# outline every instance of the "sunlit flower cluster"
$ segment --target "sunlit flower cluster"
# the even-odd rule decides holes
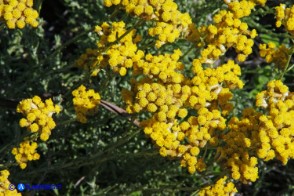
[[[228,6],[230,10],[234,15],[237,18],[242,18],[250,15],[252,10],[256,5],[260,5],[264,6],[267,0],[240,0],[242,1],[234,0],[224,0],[224,1]]]
[[[220,140],[224,142],[224,145],[219,145],[217,149],[218,155],[217,161],[230,170],[233,179],[242,181],[243,183],[254,182],[258,177],[258,166],[257,168],[258,161],[257,157],[252,149],[256,148],[256,144],[259,142],[258,137],[258,129],[259,123],[258,119],[261,114],[257,113],[254,109],[250,108],[246,108],[243,112],[241,119],[234,117],[230,120],[228,124],[229,132],[221,136]]]
[[[31,99],[27,99],[23,100],[19,103],[17,107],[17,111],[18,113],[22,113],[25,117],[20,119],[19,124],[22,127],[27,127],[27,129],[33,133],[34,133],[38,132],[40,135],[40,139],[44,141],[48,140],[51,133],[52,129],[54,129],[56,125],[52,117],[53,114],[56,113],[58,114],[61,110],[60,106],[54,104],[51,99],[46,99],[44,103],[39,96],[35,96]]]
[[[265,161],[271,160],[275,158],[279,160],[285,165],[287,164],[288,160],[294,158],[294,124],[292,119],[294,114],[294,93],[288,91],[288,87],[283,84],[280,80],[271,80],[267,86],[267,90],[260,92],[256,97],[256,106],[262,108],[263,112],[258,112],[251,108],[245,109],[241,118],[234,117],[229,121],[228,126],[229,132],[215,139],[214,143],[216,146],[218,142],[225,142],[217,147],[218,156],[217,161],[230,170],[233,179],[242,181],[243,183],[254,182],[258,177],[258,158]]]
[[[253,1],[249,1],[245,0],[239,1],[224,0],[224,1],[228,6],[229,10],[234,14],[234,17],[239,18],[246,17],[244,16],[249,16],[251,14],[251,10],[254,8],[255,4]]]
[[[154,80],[158,79],[158,81],[160,81],[164,83],[173,83],[177,84],[181,83],[184,79],[184,75],[180,72],[183,70],[184,66],[180,61],[179,63],[179,59],[182,54],[181,50],[177,49],[171,54],[167,54],[155,56],[156,55],[149,54],[145,55],[143,59],[141,59],[135,64],[134,71],[134,75],[143,74],[149,78]]]
[[[284,70],[288,60],[289,52],[289,48],[288,48],[283,44],[278,47],[272,42],[271,42],[267,44],[260,44],[259,46],[259,50],[260,56],[264,58],[267,63],[269,63],[273,62],[278,69]]]
[[[167,87],[161,83],[141,83],[143,84],[138,83],[135,87],[134,91],[125,91],[124,95],[126,103],[128,103],[127,111],[130,113],[138,113],[144,109],[152,113],[157,113],[157,118],[161,121],[166,121],[166,119],[174,119],[177,115],[183,118],[187,115],[187,111],[185,109],[180,111],[180,107],[184,104],[174,96],[176,93],[180,93],[176,90],[181,90],[181,86],[176,84],[174,85],[168,85]]]
[[[37,27],[39,23],[38,23],[37,19],[39,15],[37,11],[31,7],[33,7],[33,0],[0,0],[0,21],[1,19],[5,21],[6,25],[9,29],[15,29],[16,27],[21,29],[25,27],[26,23],[27,24],[33,27]]]
[[[285,4],[280,4],[280,5],[276,7],[276,21],[277,19],[276,25],[277,27],[281,27],[281,25],[284,25],[287,30],[293,35],[294,35],[294,5],[291,6],[293,7],[288,8],[287,9]]]
[[[124,90],[122,94],[127,105],[127,112],[132,113],[138,113],[144,111],[149,111],[153,116],[142,122],[140,126],[144,127],[144,131],[154,142],[159,147],[160,155],[165,156],[178,157],[181,161],[181,166],[186,167],[190,173],[194,173],[196,170],[201,171],[206,167],[201,157],[196,157],[200,152],[200,148],[203,148],[211,140],[215,141],[215,130],[222,130],[226,128],[225,120],[222,115],[227,115],[233,107],[229,101],[233,97],[229,89],[239,88],[243,88],[243,83],[239,78],[241,71],[239,66],[232,61],[215,68],[211,68],[203,69],[198,59],[194,61],[193,69],[195,76],[190,80],[182,75],[179,69],[175,69],[179,55],[173,59],[169,56],[158,58],[167,60],[169,62],[162,69],[160,60],[156,60],[158,56],[146,55],[145,58],[154,60],[146,64],[141,73],[139,68],[135,71],[147,76],[139,81],[133,81],[133,85],[131,90]],[[191,115],[188,119],[184,120],[188,114],[189,108],[197,112],[196,116]],[[174,80],[173,74],[178,74],[179,79]],[[166,74],[162,77],[160,70],[166,71]],[[218,108],[223,108],[222,113]],[[170,64],[174,65],[169,69]],[[178,67],[182,67],[180,63]]]
[[[92,76],[96,76],[101,68],[107,65],[109,65],[114,72],[118,72],[121,76],[125,76],[127,73],[127,69],[129,69],[144,56],[144,52],[142,50],[138,50],[136,43],[140,41],[141,37],[137,35],[135,30],[128,31],[123,21],[118,22],[113,22],[111,25],[105,22],[100,26],[95,26],[95,32],[101,37],[97,43],[97,49],[88,49],[85,54],[81,55],[81,56],[77,62],[78,66],[85,68],[89,70]]]
[[[200,190],[198,194],[200,196],[217,196],[215,195],[223,196],[228,195],[233,195],[238,192],[235,186],[232,182],[227,182],[227,177],[225,176],[221,178],[213,185],[209,186],[208,186]]]
[[[27,162],[30,161],[37,160],[41,157],[40,156],[36,151],[36,150],[38,146],[36,142],[24,141],[21,143],[19,148],[13,148],[12,150],[12,154],[15,155],[15,158],[21,169],[25,169],[27,166]]]
[[[267,90],[262,92],[257,95],[256,100],[256,105],[260,107],[265,109],[267,114],[260,116],[259,121],[260,119],[259,138],[261,144],[257,152],[259,158],[263,159],[266,161],[276,158],[281,161],[284,165],[287,164],[288,160],[294,158],[294,124],[293,120],[294,110],[294,92],[289,92],[288,87],[283,84],[280,80],[274,80],[269,82],[267,86]]]
[[[105,6],[109,7],[113,5],[121,5],[126,12],[137,16],[146,20],[151,20],[155,21],[155,25],[149,29],[149,35],[154,36],[158,36],[158,39],[155,44],[158,49],[160,47],[167,42],[172,43],[188,30],[188,26],[193,23],[190,16],[188,13],[181,13],[178,9],[177,4],[171,0],[137,0],[133,1],[123,0],[105,0],[104,3]]]
[[[195,72],[195,76],[192,80],[193,85],[200,85],[201,83],[205,83],[209,90],[214,92],[215,93],[210,95],[215,98],[215,94],[219,94],[221,90],[221,86],[226,87],[230,89],[241,88],[245,85],[244,84],[240,78],[241,72],[240,66],[237,64],[232,60],[230,60],[226,63],[215,68],[209,68],[203,69],[198,59],[193,60],[193,67],[192,67],[194,74]]]
[[[81,122],[82,123],[87,123],[87,116],[92,115],[94,115],[97,111],[98,108],[97,107],[100,103],[101,98],[99,94],[92,89],[87,90],[85,86],[83,85],[81,85],[81,86],[73,91],[72,94],[74,96],[73,100],[73,104],[75,109],[77,121]]]
[[[234,48],[238,54],[237,58],[239,62],[245,61],[248,55],[252,53],[252,47],[254,43],[253,39],[257,36],[256,29],[249,31],[247,23],[243,22],[238,18],[230,11],[222,10],[213,17],[214,24],[208,26],[204,26],[200,28],[199,32],[201,37],[204,37],[205,45],[206,46],[201,52],[201,56],[199,59],[201,63],[213,64],[220,56],[224,55],[229,48]]]
[[[197,169],[199,171],[203,171],[206,167],[206,166],[202,158],[197,157],[200,152],[200,148],[204,148],[210,138],[216,129],[222,130],[225,126],[225,119],[221,117],[220,112],[214,109],[211,113],[207,108],[203,108],[199,110],[199,117],[193,116],[189,117],[186,121],[182,121],[181,123],[177,120],[161,122],[154,118],[144,121],[140,124],[144,127],[144,132],[152,139],[159,148],[160,154],[164,157],[168,156],[171,157],[176,157],[180,159],[182,167],[186,167],[190,173],[195,173]]]
[[[241,21],[241,18],[245,17],[250,15],[251,11],[257,4],[264,5],[265,1],[235,1],[225,0],[225,3],[228,4],[228,10],[220,10],[217,14],[213,16],[213,24],[207,26],[203,26],[197,29],[195,26],[191,25],[189,27],[189,33],[187,37],[189,41],[195,42],[199,46],[204,47],[199,58],[200,63],[213,64],[219,57],[224,55],[229,48],[234,48],[237,53],[237,57],[238,61],[242,62],[246,60],[247,56],[252,53],[252,48],[254,43],[253,39],[258,35],[255,29],[249,30],[247,23]],[[200,38],[203,40],[199,43]]]
[[[21,196],[21,193],[18,193],[17,190],[11,190],[10,185],[11,187],[11,184],[9,180],[8,179],[8,178],[10,174],[11,173],[7,170],[1,170],[0,173],[0,196]]]
[[[226,115],[230,111],[232,106],[229,101],[232,97],[231,89],[239,88],[239,89],[243,88],[244,83],[240,80],[241,70],[239,66],[233,62],[235,61],[229,60],[227,63],[217,67],[218,68],[211,68],[203,69],[199,59],[193,60],[193,71],[195,74],[191,81],[192,82],[191,95],[188,100],[190,105],[196,109],[198,109],[202,107],[206,107],[210,106],[211,109],[218,109],[220,106],[223,110],[223,115]]]

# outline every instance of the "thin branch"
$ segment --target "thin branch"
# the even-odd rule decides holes
[[[109,111],[110,111],[119,115],[123,117],[129,117],[130,115],[123,109],[119,107],[113,103],[103,100],[102,99],[100,105],[102,106]],[[140,127],[140,122],[136,119],[134,121],[133,119],[133,123],[137,126]],[[130,117],[129,120],[132,120]]]

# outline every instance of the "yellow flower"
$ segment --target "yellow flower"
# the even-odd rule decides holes
[[[86,123],[88,121],[87,120],[86,116],[91,115],[95,115],[93,114],[97,111],[97,107],[100,103],[100,100],[101,98],[98,92],[97,94],[93,89],[88,90],[87,91],[85,86],[82,85],[76,89],[72,92],[73,97],[74,95],[73,102],[74,106],[77,116],[77,120],[82,123]],[[48,124],[49,127],[55,127],[55,125],[54,121],[50,121]]]
[[[179,109],[178,114],[179,117],[181,118],[185,118],[186,117],[188,113],[187,109]]]
[[[215,195],[233,195],[238,192],[233,183],[231,182],[225,182],[227,181],[227,177],[225,175],[224,177],[220,179],[213,185],[205,187],[199,191],[201,192],[197,193],[200,195],[198,196]]]
[[[17,162],[21,168],[21,169],[25,169],[27,167],[27,163],[28,161],[37,160],[39,159],[39,155],[36,151],[36,149],[38,146],[36,142],[25,141],[21,143],[19,148],[13,148],[12,150],[12,154],[15,155],[15,158]]]
[[[150,112],[156,112],[157,108],[157,106],[153,103],[149,103],[147,107],[147,110]]]
[[[52,100],[50,99],[45,100],[45,104],[44,101],[43,103],[40,97],[36,96],[35,96],[31,99],[27,99],[23,100],[19,103],[17,107],[17,111],[18,113],[22,113],[25,117],[25,118],[20,119],[19,124],[21,127],[27,127],[28,130],[34,133],[37,132],[41,134],[42,134],[42,130],[46,127],[49,127],[50,132],[55,126],[55,123],[52,117],[53,113],[59,113],[61,109],[59,106],[53,104]]]
[[[13,0],[11,1],[6,1],[6,0],[2,2],[1,7],[0,17],[2,17],[6,23],[6,26],[11,29],[18,28],[22,29],[27,24],[33,27],[37,27],[38,23],[37,19],[39,15],[37,11],[32,8],[33,4],[33,1],[29,0],[26,3],[18,1]]]

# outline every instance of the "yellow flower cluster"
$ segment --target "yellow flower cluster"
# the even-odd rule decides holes
[[[200,190],[198,194],[200,196],[226,196],[233,195],[238,192],[235,186],[232,182],[225,182],[227,181],[227,177],[225,175],[224,177],[218,180],[214,185],[210,186],[208,186]]]
[[[158,121],[156,118],[152,118],[141,123],[144,128],[145,134],[149,135],[156,145],[160,148],[159,150],[160,154],[164,157],[168,156],[172,157],[176,157],[180,159],[182,167],[186,167],[191,174],[197,172],[195,170],[202,171],[206,168],[205,164],[201,158],[196,159],[200,152],[200,148],[203,148],[211,137],[215,129],[221,130],[225,128],[225,119],[221,117],[219,110],[213,110],[211,113],[207,108],[203,108],[199,110],[198,117],[194,116],[189,117],[187,121],[182,121],[180,124],[177,120],[173,120],[162,122]]]
[[[26,23],[33,27],[37,27],[39,23],[38,23],[37,19],[39,15],[37,11],[32,8],[33,4],[33,0],[0,0],[0,21],[1,19],[6,22],[6,26],[10,29],[15,29],[16,27],[21,29],[25,27]]]
[[[158,59],[154,63],[147,63],[143,69],[143,74],[147,74],[149,80],[158,78],[162,83],[159,82],[153,83],[149,81],[141,83],[139,82],[133,87],[132,91],[124,91],[125,102],[128,104],[127,111],[131,113],[137,113],[144,109],[152,113],[156,112],[161,115],[157,118],[164,122],[167,119],[173,119],[179,110],[183,105],[187,105],[189,107],[197,109],[211,105],[213,100],[217,100],[219,94],[222,93],[222,99],[219,100],[218,104],[224,108],[224,113],[228,112],[225,108],[230,109],[231,105],[227,103],[231,96],[229,89],[242,88],[244,84],[239,78],[241,72],[240,67],[231,60],[227,63],[214,69],[212,68],[208,68],[204,70],[198,60],[193,61],[195,76],[191,81],[185,81],[188,85],[181,85],[182,80],[184,82],[184,77],[181,73],[175,72],[174,68],[176,68],[176,62],[172,62],[162,67],[161,61],[157,65]],[[169,69],[171,63],[173,66]],[[167,113],[164,117],[163,113]],[[163,58],[166,60],[169,58]]]
[[[176,99],[174,94],[179,90],[181,91],[181,86],[176,84],[174,85],[168,85],[167,88],[164,84],[156,83],[141,83],[143,84],[138,83],[135,90],[137,91],[130,92],[125,91],[126,103],[128,103],[127,112],[132,113],[138,113],[144,109],[152,113],[157,113],[157,119],[160,121],[165,121],[168,119],[173,119],[177,116],[184,118],[187,114],[187,110],[184,109],[180,110],[182,103],[177,99]],[[132,92],[136,92],[135,96],[135,100],[131,100],[134,94],[135,93]]]
[[[180,37],[181,33],[185,34],[189,26],[192,22],[190,15],[187,13],[181,13],[178,9],[177,4],[172,0],[105,0],[104,3],[105,6],[109,7],[113,5],[121,5],[127,13],[133,14],[146,20],[155,20],[155,25],[149,29],[149,35],[154,36],[158,36],[158,40],[156,42],[157,49],[167,42],[172,43],[178,38]]]
[[[193,60],[191,72],[187,78],[184,65],[180,60],[182,53],[178,48],[170,54],[163,54],[157,55],[145,53],[137,48],[137,44],[141,39],[133,29],[127,30],[124,22],[104,23],[100,26],[96,26],[95,31],[100,37],[97,43],[98,49],[90,49],[78,60],[78,64],[85,67],[89,60],[92,75],[97,75],[100,66],[108,66],[123,77],[130,69],[132,74],[131,88],[122,90],[122,94],[128,113],[137,113],[146,112],[148,117],[139,124],[159,149],[160,156],[178,158],[181,166],[186,168],[190,174],[204,170],[206,166],[201,151],[207,144],[217,148],[218,163],[229,170],[231,177],[244,183],[255,182],[258,177],[258,158],[266,161],[276,158],[286,164],[289,158],[293,158],[293,134],[291,118],[294,105],[294,93],[289,93],[288,88],[279,81],[273,81],[268,84],[268,90],[257,94],[256,106],[265,109],[263,113],[258,112],[251,108],[246,108],[240,118],[233,116],[227,124],[224,116],[228,116],[233,108],[231,101],[233,95],[231,90],[243,88],[244,84],[240,78],[241,72],[240,66],[232,60],[216,66],[215,62],[230,48],[234,48],[237,53],[237,60],[243,62],[252,51],[253,40],[257,35],[256,29],[249,30],[247,23],[242,22],[242,18],[250,15],[255,6],[259,5],[264,6],[267,0],[248,0],[236,1],[224,0],[229,9],[220,11],[213,18],[213,24],[197,28],[192,23],[189,15],[180,13],[175,3],[171,0],[104,0],[106,6],[118,5],[129,13],[147,20],[155,20],[155,26],[151,27],[148,32],[150,36],[159,36],[156,44],[157,48],[168,42],[172,43],[183,34],[187,40],[197,43],[197,47],[204,47],[199,58]],[[75,109],[78,101],[83,108],[76,109],[78,118],[85,122],[89,111],[95,112],[101,98],[94,99],[94,95],[89,99],[85,87],[81,87],[73,92]],[[282,68],[285,62],[288,51],[283,45],[277,50],[272,43],[268,45],[260,45],[260,54],[269,62],[273,61]],[[237,191],[232,183],[225,183],[228,178],[224,177],[217,182],[215,186],[208,187],[199,195],[223,195],[232,194]],[[91,94],[95,94],[92,89]]]
[[[144,56],[150,63],[141,63],[146,67],[140,69],[139,65],[137,72],[147,76],[139,81],[133,81],[134,83],[131,90],[124,90],[122,94],[127,105],[127,112],[132,113],[138,113],[146,110],[152,114],[151,118],[141,123],[144,128],[144,132],[156,143],[162,156],[168,156],[180,158],[182,167],[187,167],[189,172],[193,173],[197,170],[202,171],[205,165],[201,158],[197,159],[200,149],[204,147],[208,141],[213,143],[215,135],[214,130],[222,130],[226,128],[225,120],[221,114],[227,115],[232,107],[229,101],[232,97],[230,89],[239,88],[243,88],[243,83],[239,78],[241,71],[239,66],[232,61],[215,68],[208,68],[204,70],[198,60],[195,60],[193,68],[195,75],[190,81],[182,75],[177,68],[183,66],[180,64],[176,66],[180,52],[175,50],[174,54],[160,57],[149,55]],[[197,116],[191,116],[186,120],[184,120],[188,114],[188,109],[193,109],[197,111]],[[168,62],[162,69],[161,65],[162,63],[161,58]],[[179,76],[177,80],[174,79],[174,74]],[[177,53],[176,58],[170,58]],[[224,111],[219,111],[220,106]],[[165,73],[164,77],[160,74]],[[170,64],[174,65],[169,68]],[[178,119],[181,119],[181,124]]]
[[[239,180],[244,183],[253,182],[258,178],[258,169],[257,165],[258,163],[257,157],[254,156],[254,152],[253,149],[257,146],[253,146],[259,142],[258,137],[258,129],[259,123],[258,118],[261,115],[251,108],[246,108],[243,112],[242,118],[233,117],[229,122],[228,127],[230,131],[228,133],[221,136],[221,139],[224,143],[224,145],[220,145],[217,149],[218,155],[218,162],[222,163],[223,166],[230,169],[232,178],[236,180]]]
[[[256,96],[256,106],[260,107],[265,109],[268,115],[263,115],[259,117],[260,122],[259,135],[260,142],[260,146],[257,152],[258,157],[266,161],[276,158],[282,162],[285,166],[287,164],[288,160],[294,158],[294,124],[293,120],[294,110],[294,92],[289,92],[288,87],[283,84],[280,80],[273,80],[268,83],[266,91],[263,91]]]
[[[18,193],[17,190],[10,190],[10,187],[9,187],[11,184],[9,180],[8,181],[8,177],[10,174],[8,170],[1,170],[0,173],[0,196],[21,196],[21,193]]]
[[[215,60],[217,60],[220,56],[224,55],[227,50],[232,47],[235,48],[236,52],[238,53],[237,58],[239,62],[245,61],[248,55],[252,53],[252,47],[254,43],[253,39],[257,36],[256,30],[254,28],[251,32],[248,28],[247,23],[243,22],[238,18],[231,12],[226,10],[222,10],[214,16],[213,21],[214,19],[214,24],[207,26],[201,27],[200,31],[200,35],[205,38],[204,40],[207,45],[206,48],[201,51],[201,55],[200,59],[201,63],[213,64]]]
[[[231,89],[242,88],[244,84],[240,79],[241,69],[232,59],[221,65],[215,66],[214,62],[230,48],[234,47],[238,54],[237,59],[242,62],[252,52],[253,40],[257,35],[256,30],[249,30],[247,24],[241,21],[242,17],[248,16],[256,4],[264,5],[265,0],[247,1],[237,1],[227,2],[229,10],[223,10],[214,16],[214,24],[198,28],[190,22],[188,15],[177,21],[173,21],[173,16],[170,20],[165,9],[169,9],[172,14],[178,7],[167,8],[166,2],[172,2],[170,6],[174,5],[172,1],[128,1],[110,0],[105,2],[106,6],[118,5],[129,13],[134,14],[142,18],[155,20],[155,26],[149,29],[149,35],[158,36],[156,44],[157,48],[167,42],[173,42],[180,36],[184,34],[188,40],[197,43],[199,47],[204,46],[200,58],[194,60],[191,68],[193,76],[189,78],[184,73],[184,66],[180,59],[182,52],[178,49],[169,54],[154,55],[138,50],[136,43],[142,39],[135,34],[135,30],[127,30],[124,22],[105,23],[96,27],[95,32],[101,37],[97,43],[98,49],[90,49],[78,59],[78,64],[87,68],[87,61],[90,61],[91,74],[96,75],[101,67],[108,66],[123,77],[129,69],[134,77],[131,81],[131,89],[124,89],[122,93],[126,106],[126,112],[131,113],[149,112],[150,117],[139,124],[144,128],[145,134],[149,136],[159,149],[160,155],[179,159],[182,167],[186,168],[191,174],[197,171],[203,171],[206,167],[201,151],[207,144],[217,147],[221,144],[225,145],[218,149],[220,163],[230,169],[232,177],[245,183],[258,179],[257,158],[255,151],[259,148],[251,143],[258,143],[258,131],[251,133],[250,128],[252,119],[248,115],[250,110],[246,111],[241,120],[234,117],[229,124],[229,132],[222,132],[226,127],[225,116],[229,115],[234,106],[230,102],[233,96]],[[176,23],[185,20],[184,27]],[[154,12],[151,14],[149,4]],[[204,69],[205,63],[210,65]],[[159,12],[155,10],[164,10]]]
[[[244,183],[253,182],[258,178],[258,158],[267,161],[271,160],[275,158],[279,160],[285,165],[287,164],[288,160],[294,158],[294,124],[292,119],[294,114],[294,93],[288,91],[288,87],[283,84],[280,80],[273,80],[268,83],[267,90],[260,92],[256,97],[256,106],[262,108],[263,112],[258,112],[251,108],[244,109],[241,119],[232,117],[228,125],[228,132],[225,134],[221,134],[215,138],[214,143],[216,145],[221,142],[223,144],[217,147],[218,157],[218,162],[231,171],[232,179],[239,180]]]
[[[267,44],[260,44],[259,47],[259,52],[261,57],[265,58],[266,62],[269,63],[273,62],[278,69],[284,70],[287,63],[288,58],[290,49],[288,48],[283,44],[278,47],[272,42],[271,42]]]
[[[131,92],[124,92],[126,102],[128,105],[128,112],[140,112],[144,107],[150,112],[165,110],[160,108],[168,108],[172,113],[171,105],[175,105],[173,107],[179,108],[184,104],[196,109],[209,106],[212,104],[213,100],[217,100],[219,94],[221,93],[222,97],[217,104],[224,108],[224,114],[231,106],[228,102],[232,95],[229,91],[229,89],[242,88],[244,84],[239,78],[241,74],[240,67],[231,60],[227,63],[215,68],[208,68],[204,70],[198,60],[194,60],[193,65],[193,70],[195,74],[191,81],[185,80],[183,75],[177,71],[182,70],[182,64],[177,62],[178,57],[173,59],[168,55],[157,57],[146,55],[146,58],[154,58],[151,62],[147,63],[142,61],[138,64],[142,64],[142,72],[136,71],[148,76],[148,80],[154,80],[158,79],[162,82],[150,83],[150,81],[136,84]],[[180,85],[184,82],[189,85]],[[135,100],[129,97],[135,97]],[[159,60],[164,59],[163,62]]]
[[[244,84],[240,79],[241,71],[239,65],[235,64],[234,61],[230,60],[227,63],[217,67],[218,68],[208,68],[204,70],[198,58],[193,61],[193,71],[195,74],[191,81],[192,83],[191,94],[188,100],[189,103],[193,108],[198,109],[204,107],[210,106],[210,109],[217,109],[222,108],[222,115],[226,115],[232,110],[232,104],[228,102],[232,97],[231,89],[239,88],[239,89],[243,88]]]
[[[260,5],[264,6],[267,0],[242,0],[240,1],[236,0],[230,1],[232,0],[224,0],[224,1],[228,6],[229,8],[236,18],[242,18],[250,15],[252,10],[255,6],[259,4]]]
[[[244,84],[240,79],[239,77],[241,74],[241,70],[238,64],[235,64],[233,60],[230,60],[226,63],[217,67],[218,68],[211,68],[203,69],[202,65],[198,59],[193,60],[193,72],[195,73],[195,77],[191,80],[194,85],[199,85],[203,82],[211,92],[212,91],[214,92],[210,95],[214,98],[211,99],[215,99],[216,95],[220,93],[222,86],[226,87],[230,89],[241,88],[239,89],[243,88]]]
[[[238,1],[224,0],[224,1],[228,6],[229,10],[233,13],[236,18],[242,18],[250,15],[251,14],[251,10],[254,8],[255,4],[253,1],[244,0]]]
[[[234,48],[238,54],[237,57],[238,61],[242,62],[246,60],[247,56],[252,53],[252,48],[254,43],[253,39],[258,35],[255,29],[249,31],[247,23],[241,21],[241,18],[250,15],[251,11],[257,3],[262,5],[267,1],[234,1],[224,0],[228,5],[228,10],[222,10],[217,13],[213,18],[213,24],[207,26],[203,26],[198,29],[194,26],[190,24],[190,33],[187,38],[189,41],[196,42],[200,46],[204,46],[204,48],[201,52],[201,56],[199,58],[200,63],[213,64],[220,56],[224,55],[229,48]],[[199,43],[199,37],[203,39],[202,43]]]
[[[121,76],[125,76],[127,73],[127,69],[132,68],[134,64],[140,60],[144,56],[144,52],[142,50],[138,50],[136,43],[140,41],[141,37],[137,35],[135,29],[128,32],[123,21],[118,22],[113,22],[111,25],[105,22],[100,26],[95,26],[95,32],[100,36],[100,40],[97,43],[98,49],[88,49],[85,54],[81,55],[81,56],[77,62],[78,66],[89,69],[92,76],[96,76],[98,73],[101,67],[109,65],[113,71],[118,72]],[[89,61],[90,67],[88,64],[88,60]]]
[[[73,104],[75,109],[77,121],[81,122],[82,123],[87,123],[87,119],[86,116],[93,115],[97,112],[97,107],[100,103],[101,98],[99,94],[92,89],[88,90],[85,89],[87,88],[83,85],[81,85],[81,86],[73,91],[72,94],[74,96],[73,100]]]
[[[143,74],[149,78],[155,80],[156,78],[160,81],[164,83],[171,83],[178,84],[184,81],[184,75],[179,72],[183,70],[184,66],[181,62],[178,61],[180,57],[182,54],[181,50],[177,49],[171,54],[167,54],[155,56],[151,54],[147,54],[144,58],[139,60],[135,65],[134,70],[134,75],[141,74]]]
[[[276,26],[279,27],[282,25],[286,26],[285,27],[288,31],[290,33],[293,35],[294,35],[294,6],[293,4],[291,8],[286,8],[286,5],[284,4],[280,4],[280,5],[276,7],[276,20],[277,18]]]
[[[20,127],[27,127],[27,129],[33,133],[38,132],[40,135],[40,139],[44,141],[48,141],[50,134],[51,136],[51,130],[55,128],[56,125],[52,117],[53,114],[56,113],[58,114],[61,110],[60,106],[54,104],[51,99],[47,99],[44,103],[39,96],[35,96],[31,99],[27,99],[23,100],[19,103],[17,107],[17,111],[18,113],[22,113],[25,117],[26,118],[21,118],[19,122]]]
[[[25,169],[27,166],[27,162],[30,161],[37,160],[41,157],[40,156],[36,151],[36,150],[38,146],[36,142],[24,141],[21,143],[19,148],[13,148],[12,150],[12,154],[15,155],[15,158],[21,169]]]

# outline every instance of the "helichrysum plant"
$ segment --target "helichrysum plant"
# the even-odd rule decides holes
[[[48,96],[42,93],[20,101],[15,110],[23,115],[19,122],[19,127],[27,129],[21,138],[9,146],[15,160],[4,159],[3,169],[18,165],[22,169],[30,168],[28,161],[40,162],[47,154],[48,148],[56,149],[49,156],[58,156],[58,140],[64,144],[64,149],[77,153],[66,163],[58,159],[49,161],[53,169],[82,168],[87,165],[98,164],[95,168],[91,168],[90,173],[107,161],[122,160],[110,164],[113,168],[127,162],[126,158],[145,148],[154,152],[158,159],[175,160],[164,162],[171,167],[159,167],[163,175],[187,174],[196,181],[197,186],[188,191],[200,195],[234,195],[243,184],[247,185],[260,186],[264,177],[267,164],[275,163],[286,166],[294,157],[294,91],[286,84],[293,74],[294,6],[289,3],[273,6],[265,0],[224,0],[201,24],[194,19],[192,10],[183,11],[182,2],[170,0],[103,0],[104,10],[112,13],[104,20],[93,22],[86,33],[90,38],[82,48],[86,49],[67,62],[60,53],[70,44],[79,41],[80,35],[60,46],[44,60],[35,61],[46,68],[50,59],[62,58],[56,64],[63,62],[69,67],[57,66],[47,74],[55,73],[60,81],[59,87],[64,89],[60,92],[52,87]],[[37,27],[39,15],[31,0],[15,1],[0,0],[0,19],[3,28],[14,29]],[[267,13],[275,15],[274,26],[285,33],[278,36],[282,43],[275,40],[266,41],[261,38],[265,29],[254,20]],[[251,64],[260,70],[265,65],[270,65],[273,71],[264,86],[253,95],[250,90],[256,88],[251,82],[247,64]],[[6,194],[9,174],[8,170],[2,170],[0,177],[0,194]],[[132,193],[144,194],[145,187],[128,189]],[[52,80],[44,80],[42,84],[47,91],[50,87]],[[93,149],[80,150],[89,144],[88,140],[94,142]],[[113,126],[125,133],[121,135],[116,131],[107,130]],[[175,193],[181,193],[183,187],[174,187]],[[79,158],[80,151],[87,155],[85,159]],[[92,135],[84,131],[87,127],[93,131]],[[77,135],[70,133],[73,129],[78,130]],[[74,186],[75,187],[86,177],[82,177]],[[120,119],[125,119],[124,123],[117,125]],[[120,173],[112,169],[114,177]],[[139,133],[145,135],[145,139],[139,138]],[[95,187],[90,194],[97,194]],[[110,117],[111,113],[116,113],[117,117]],[[198,4],[192,1],[186,4]],[[274,36],[280,33],[272,32]],[[86,152],[94,150],[93,154]],[[76,6],[66,1],[71,6]]]

